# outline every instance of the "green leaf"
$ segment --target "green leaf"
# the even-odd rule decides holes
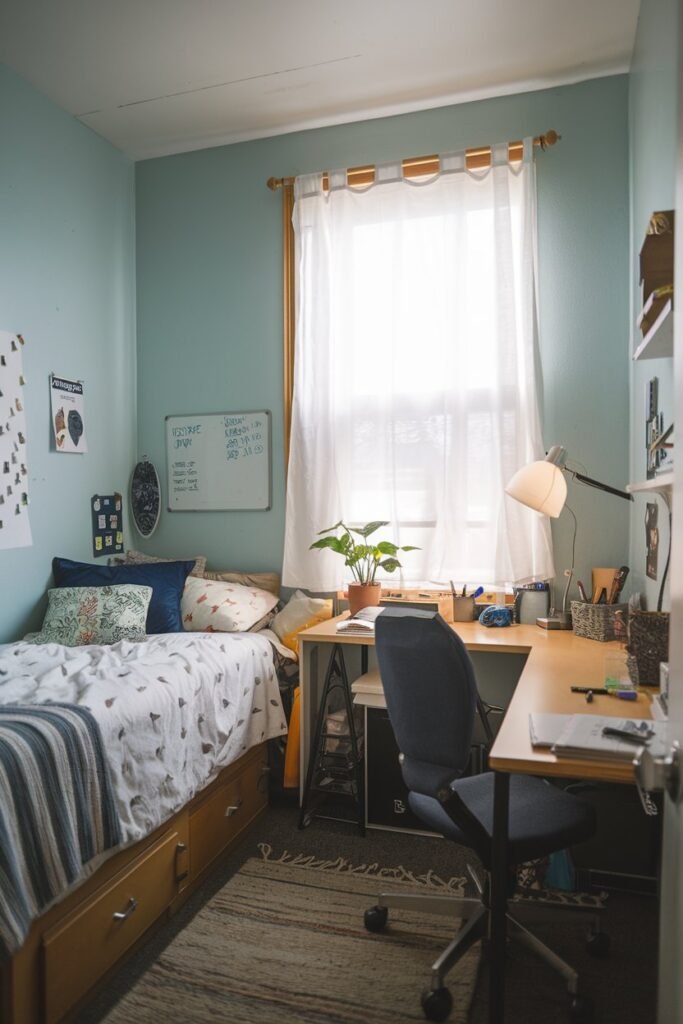
[[[340,521],[333,526],[320,531],[318,535],[329,533],[337,529],[344,524]]]
[[[389,555],[395,555],[399,549],[396,545],[391,542],[387,541],[382,541],[377,544],[376,549],[379,553]]]
[[[311,544],[309,549],[330,549],[335,552],[344,555],[346,555],[348,544],[345,546],[343,538],[331,537],[325,537]]]
[[[408,546],[403,546],[396,550],[409,551],[416,550],[420,550],[420,548],[416,546],[410,545],[406,545]]]
[[[388,558],[378,564],[386,571],[390,573],[394,572],[396,569],[401,567],[401,563],[397,559],[393,558]]]
[[[373,521],[360,528],[351,528],[353,532],[366,538],[376,531],[378,529],[384,526],[388,525],[388,521]]]

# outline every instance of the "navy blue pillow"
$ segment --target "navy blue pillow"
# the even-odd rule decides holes
[[[178,632],[184,632],[181,615],[180,602],[186,578],[194,567],[195,561],[184,561],[111,566],[77,562],[68,559],[54,557],[52,565],[56,587],[95,587],[120,584],[144,585],[151,587],[153,592],[148,610],[146,628],[147,634]]]

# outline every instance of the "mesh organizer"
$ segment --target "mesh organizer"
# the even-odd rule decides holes
[[[571,601],[572,622],[575,635],[601,642],[607,642],[620,638],[619,620],[628,613],[628,605],[623,603],[610,605],[603,605],[577,601]]]

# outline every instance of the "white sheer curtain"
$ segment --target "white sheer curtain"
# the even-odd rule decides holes
[[[283,583],[319,591],[334,590],[350,577],[339,555],[309,548],[319,531],[342,519],[351,526],[382,519],[391,524],[375,536],[421,548],[402,557],[403,573],[388,577],[396,583],[497,583],[549,578],[554,575],[549,521],[503,495],[505,484],[521,465],[543,456],[536,389],[536,206],[532,139],[525,141],[523,161],[509,165],[506,145],[494,147],[492,168],[468,172],[463,153],[441,157],[441,173],[428,179],[403,179],[399,165],[379,167],[375,184],[362,190],[347,187],[345,171],[330,173],[330,192],[323,192],[321,174],[301,177],[295,182],[296,296],[295,376],[287,498]]]

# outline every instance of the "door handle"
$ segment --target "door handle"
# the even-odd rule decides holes
[[[683,796],[683,752],[678,741],[674,741],[668,753],[663,757],[655,757],[647,747],[642,747],[638,752],[633,763],[638,788],[642,798],[644,792],[666,791],[674,803],[680,803]]]
[[[242,800],[238,800],[236,804],[228,806],[225,811],[225,817],[230,817],[237,813],[241,807],[243,802]]]
[[[113,920],[118,921],[124,921],[137,909],[138,903],[135,897],[130,897],[125,911],[121,912],[115,912],[113,915]]]

